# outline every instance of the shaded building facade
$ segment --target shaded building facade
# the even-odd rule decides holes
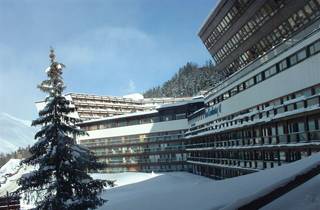
[[[187,170],[187,165],[186,161],[187,155],[185,149],[185,133],[188,129],[188,125],[187,116],[197,110],[203,107],[203,99],[196,99],[178,103],[159,106],[156,110],[128,114],[94,120],[85,121],[78,124],[82,129],[87,131],[89,135],[80,137],[77,142],[93,151],[100,162],[104,162],[108,165],[104,171],[109,173],[116,172],[139,171],[145,172],[158,171],[176,171]]]
[[[314,0],[263,0],[259,1],[241,0],[220,1],[216,8],[210,15],[200,30],[199,35],[216,62],[215,70],[225,72],[227,77],[218,84],[208,90],[205,95],[205,107],[188,116],[189,129],[186,133],[187,149],[189,153],[187,162],[191,165],[193,173],[219,179],[237,176],[283,165],[310,155],[320,150],[320,73],[319,69],[320,61],[320,31],[319,27],[320,1]]]

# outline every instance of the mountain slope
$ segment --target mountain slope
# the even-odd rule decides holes
[[[12,152],[16,150],[20,147],[25,147],[34,143],[34,136],[36,129],[32,127],[30,127],[31,123],[27,121],[19,119],[10,115],[6,113],[0,113],[0,153],[7,153]]]
[[[179,71],[169,80],[163,83],[162,85],[154,87],[144,92],[144,98],[163,97],[181,97],[194,96],[200,93],[200,91],[204,90],[208,88],[223,79],[224,75],[214,70],[214,66],[211,62],[207,62],[204,66],[200,67],[192,63],[188,63],[179,69]]]

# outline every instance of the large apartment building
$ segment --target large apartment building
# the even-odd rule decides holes
[[[65,96],[71,103],[76,109],[76,113],[72,113],[73,117],[79,118],[84,121],[95,119],[99,119],[109,117],[138,112],[142,112],[154,110],[160,105],[168,104],[172,104],[185,101],[192,99],[192,97],[170,98],[145,98],[140,94],[133,94],[125,96],[103,96],[91,94],[75,93],[69,93],[65,95]],[[35,102],[38,110],[42,109],[45,105],[43,101]]]
[[[226,72],[227,78],[208,90],[204,97],[205,107],[188,116],[190,129],[186,132],[188,158],[187,162],[191,165],[194,173],[218,179],[232,177],[282,165],[302,158],[320,150],[320,73],[319,69],[320,61],[320,0],[222,0],[204,23],[198,34],[216,62],[216,71]]]
[[[190,97],[180,98],[143,98],[143,96],[139,94],[134,94],[126,96],[121,97],[113,96],[102,96],[90,94],[71,93],[66,95],[69,99],[75,106],[77,110],[77,113],[80,119],[85,120],[97,119],[131,113],[155,110],[156,107],[163,104],[170,104],[187,100],[191,99]]]
[[[184,135],[188,128],[187,116],[197,110],[203,107],[203,99],[194,99],[188,101],[180,102],[172,104],[162,105],[151,111],[133,113],[87,121],[77,124],[82,128],[88,132],[89,136],[82,136],[78,138],[78,142],[90,149],[94,152],[99,161],[107,163],[107,168],[103,171],[108,172],[143,171],[143,172],[160,171],[174,171],[187,170],[187,164],[186,160],[187,156],[185,149],[185,140]]]

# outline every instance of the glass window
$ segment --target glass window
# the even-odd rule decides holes
[[[284,113],[285,111],[284,107],[281,107],[277,109],[277,114]]]
[[[311,16],[313,12],[312,11],[312,10],[309,5],[307,5],[304,7],[304,11],[308,14],[307,15]]]
[[[314,119],[309,119],[308,124],[309,129],[310,131],[315,130],[316,130],[316,126],[315,121]]]
[[[258,83],[262,81],[263,80],[262,77],[262,73],[261,73],[257,75],[256,76],[256,82]]]
[[[237,94],[238,90],[236,86],[235,89],[234,87],[231,91],[231,96],[232,96],[236,94]]]
[[[308,107],[313,106],[318,106],[319,105],[319,101],[318,97],[317,97],[307,100],[307,105]]]
[[[305,129],[304,122],[299,122],[298,124],[298,128],[299,132],[301,132],[305,131]]]
[[[239,92],[243,91],[245,89],[244,84],[245,83],[242,83],[240,84],[238,90],[239,88]]]
[[[290,62],[290,64],[291,66],[296,64],[297,62],[297,57],[295,53],[294,55],[290,56],[289,60]]]
[[[268,78],[277,73],[277,70],[275,65],[266,70],[264,74],[265,74],[265,78]]]
[[[294,109],[294,104],[291,104],[287,106],[287,111],[293,111]]]
[[[318,41],[316,42],[309,47],[310,53],[312,55],[320,51],[320,41]]]
[[[181,114],[176,114],[176,120],[184,119],[185,117],[185,113],[179,113]]]
[[[285,59],[279,63],[279,70],[282,71],[288,67],[287,64],[287,60]]]
[[[296,103],[297,109],[305,108],[304,107],[304,103],[305,102],[301,101]]]
[[[229,98],[229,92],[227,92],[223,94],[223,98],[225,99]]]
[[[306,97],[308,97],[312,95],[312,90],[311,89],[307,89],[303,91],[303,95]]]
[[[288,124],[289,132],[290,133],[298,132],[299,131],[298,124],[297,122],[293,122],[295,123],[290,123]]]
[[[298,62],[305,59],[307,57],[305,48],[304,50],[299,51],[297,54],[297,58]]]
[[[315,92],[315,94],[320,94],[320,86],[318,86],[314,88]]]
[[[254,78],[252,78],[250,79],[245,82],[246,88],[248,88],[254,85]]]

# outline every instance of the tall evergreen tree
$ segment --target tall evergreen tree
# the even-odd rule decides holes
[[[88,149],[84,148],[76,143],[74,137],[80,135],[85,135],[85,132],[74,125],[78,121],[68,115],[76,109],[70,105],[70,102],[61,94],[65,88],[62,76],[64,65],[56,61],[53,49],[51,49],[50,57],[51,61],[50,67],[46,70],[48,78],[39,85],[39,89],[48,94],[45,100],[46,105],[44,109],[39,112],[39,118],[32,122],[33,126],[42,125],[42,129],[34,136],[38,140],[30,149],[31,156],[23,161],[24,164],[35,166],[37,169],[22,176],[18,181],[20,187],[18,192],[23,192],[29,202],[34,197],[36,197],[34,201],[36,209],[47,210],[82,210],[95,208],[102,205],[105,201],[99,196],[107,182],[100,180],[93,180],[86,172],[99,169],[104,166],[97,162],[93,154]]]

